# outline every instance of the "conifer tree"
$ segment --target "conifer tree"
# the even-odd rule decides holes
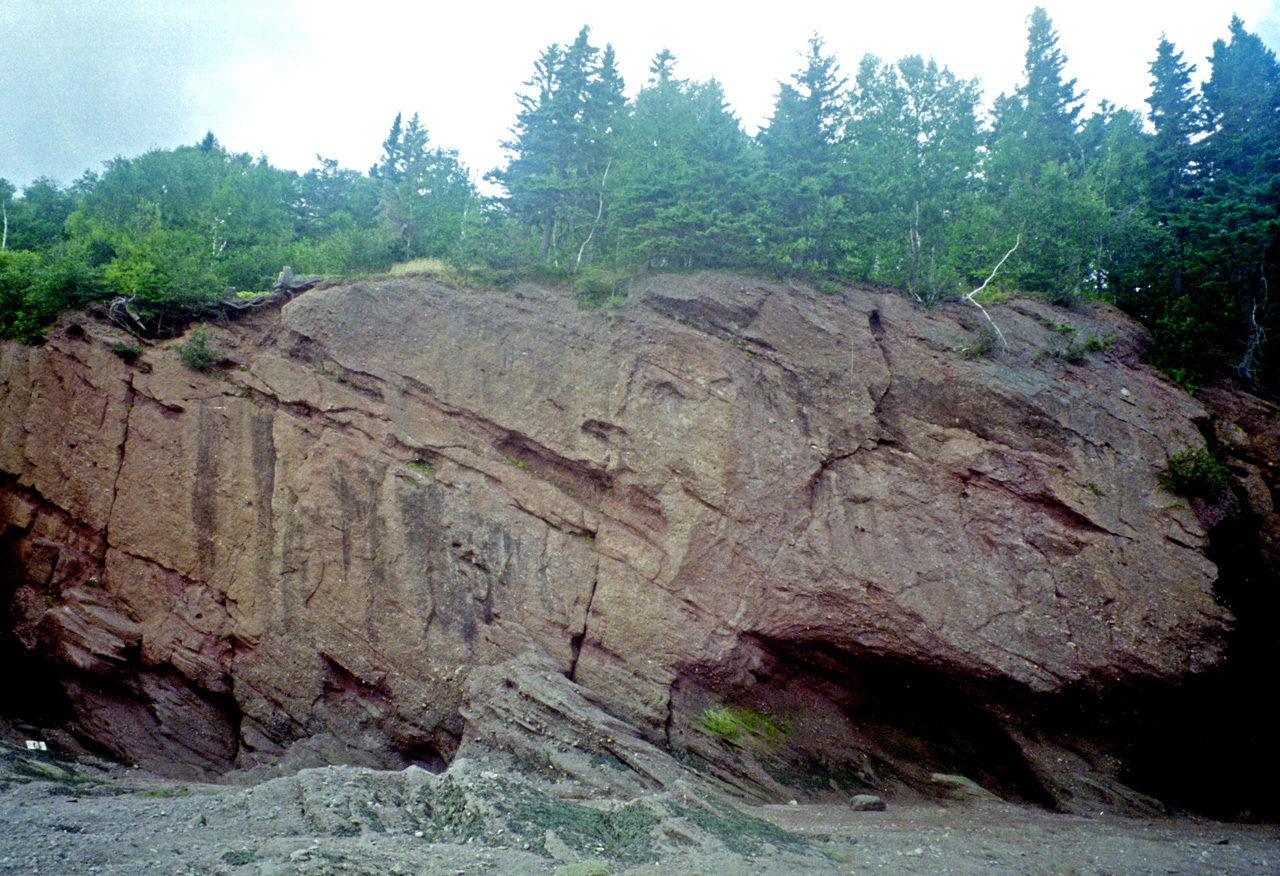
[[[1001,94],[994,103],[992,128],[983,170],[990,201],[1000,215],[998,235],[1010,240],[1019,233],[1022,243],[1009,270],[1025,288],[1046,293],[1065,303],[1079,293],[1082,283],[1092,272],[1100,216],[1098,200],[1084,176],[1086,164],[1079,136],[1083,95],[1075,93],[1076,79],[1064,79],[1066,57],[1058,47],[1058,34],[1043,7],[1036,7],[1028,17],[1028,45],[1025,57],[1024,80],[1012,95]]]
[[[1229,28],[1230,40],[1215,40],[1211,57],[1211,75],[1202,88],[1209,132],[1200,145],[1207,175],[1206,191],[1210,221],[1204,231],[1202,247],[1205,283],[1219,295],[1224,311],[1232,304],[1237,313],[1233,357],[1237,373],[1242,377],[1272,379],[1272,372],[1280,372],[1267,343],[1280,327],[1280,305],[1273,290],[1280,287],[1280,182],[1280,62],[1258,36],[1247,31],[1239,17],[1233,16]]]
[[[757,137],[767,175],[762,186],[770,211],[768,222],[773,227],[769,247],[784,270],[815,268],[828,271],[836,270],[849,236],[842,226],[847,214],[849,175],[839,152],[847,108],[843,92],[848,79],[840,75],[835,57],[825,54],[823,40],[815,33],[810,39],[804,68],[792,75],[792,83],[780,83],[772,117]]]
[[[622,79],[617,69],[612,48],[606,48],[602,62],[599,50],[589,43],[589,28],[584,26],[567,50],[553,44],[543,51],[535,65],[534,76],[524,84],[530,91],[517,97],[521,107],[513,132],[515,138],[502,144],[510,156],[506,166],[487,175],[506,189],[505,206],[518,221],[539,231],[538,262],[548,262],[557,254],[577,253],[593,231],[602,209],[604,179],[616,138],[617,120],[625,103]]]
[[[402,125],[402,116],[398,113],[384,144],[384,154],[371,173],[380,180],[378,217],[399,258],[450,257],[461,239],[464,218],[476,195],[469,173],[455,150],[431,147],[428,132],[415,112],[406,125]]]
[[[616,174],[614,219],[620,260],[645,267],[720,267],[758,265],[761,247],[755,205],[749,189],[754,170],[749,139],[728,106],[721,86],[714,80],[704,83],[685,81],[675,76],[676,57],[664,48],[654,59],[649,71],[654,75],[634,99],[626,133],[619,150]]]
[[[1186,195],[1196,176],[1193,144],[1204,129],[1203,115],[1191,78],[1196,66],[1184,63],[1182,53],[1176,52],[1172,43],[1162,35],[1155,60],[1150,65],[1152,93],[1146,100],[1149,107],[1149,119],[1155,132],[1149,156],[1152,184],[1153,207],[1160,213],[1172,212]]]

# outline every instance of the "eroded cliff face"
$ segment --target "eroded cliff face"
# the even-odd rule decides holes
[[[193,773],[273,763],[295,741],[322,735],[385,762],[447,762],[465,739],[561,738],[618,752],[618,745],[703,750],[697,717],[713,702],[741,702],[788,718],[795,756],[911,779],[902,739],[912,740],[920,770],[966,766],[1000,793],[1052,803],[1073,792],[1035,715],[1063,691],[1101,692],[1143,680],[1178,681],[1219,661],[1232,618],[1214,599],[1215,565],[1207,559],[1204,515],[1156,483],[1170,452],[1202,444],[1207,410],[1138,362],[1139,330],[1105,306],[1074,314],[1018,298],[991,310],[1010,346],[978,356],[983,316],[961,304],[920,312],[898,295],[851,288],[840,294],[711,273],[636,281],[621,308],[582,312],[566,294],[527,286],[505,293],[459,291],[418,279],[371,281],[305,293],[282,308],[212,328],[223,362],[205,374],[186,369],[172,346],[153,346],[131,365],[110,352],[114,331],[85,317],[68,318],[38,350],[6,343],[0,361],[0,505],[6,573],[13,713],[158,770]],[[925,724],[950,722],[965,739],[952,745]],[[674,776],[651,764],[646,782]]]

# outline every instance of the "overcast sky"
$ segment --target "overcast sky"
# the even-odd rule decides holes
[[[315,166],[317,153],[363,171],[375,162],[394,115],[419,113],[435,145],[454,147],[477,176],[503,162],[499,142],[507,136],[517,110],[515,96],[545,45],[571,42],[583,23],[592,27],[593,45],[613,44],[631,95],[644,83],[651,58],[665,46],[676,54],[681,78],[721,80],[732,107],[750,132],[768,118],[778,83],[799,69],[809,36],[816,30],[850,76],[868,51],[890,61],[912,53],[934,58],[962,77],[981,77],[987,101],[1018,86],[1025,51],[1026,19],[1036,0],[875,0],[788,1],[750,7],[742,3],[654,0],[633,3],[561,2],[416,3],[397,0],[0,0],[0,175],[21,186],[42,175],[66,185],[113,157],[195,143],[210,129],[229,150],[266,155],[274,165],[304,171]],[[1087,91],[1089,112],[1101,98],[1142,111],[1149,88],[1148,66],[1163,32],[1205,76],[1213,40],[1225,37],[1233,10],[1274,49],[1280,48],[1280,0],[1040,0],[1055,23],[1071,76]]]

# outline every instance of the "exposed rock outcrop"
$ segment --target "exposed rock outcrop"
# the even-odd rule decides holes
[[[14,686],[14,714],[169,773],[248,768],[276,761],[292,742],[326,732],[389,766],[449,761],[460,743],[520,718],[519,680],[540,671],[626,729],[613,734],[659,750],[707,747],[697,718],[711,702],[736,701],[788,718],[795,758],[862,768],[867,782],[912,776],[909,739],[920,776],[959,771],[1004,795],[1060,804],[1071,781],[1057,772],[1036,719],[1043,697],[1195,675],[1220,660],[1232,615],[1215,601],[1205,522],[1156,480],[1170,452],[1204,443],[1205,407],[1139,363],[1140,330],[1104,305],[1074,314],[1021,298],[993,307],[1010,349],[978,356],[982,319],[959,304],[921,312],[897,295],[856,288],[826,295],[807,287],[715,274],[637,280],[619,310],[581,311],[563,294],[525,285],[514,294],[458,291],[420,280],[386,280],[315,290],[212,331],[223,365],[205,374],[186,369],[172,348],[155,346],[130,365],[109,351],[112,329],[72,316],[38,349],[5,344],[0,355],[0,502],[10,623],[5,655],[24,670]],[[1257,467],[1244,478],[1261,508],[1275,479]],[[949,723],[964,739],[948,743],[927,726]],[[662,785],[662,766],[637,780]],[[1097,758],[1079,769],[1115,773]],[[549,694],[533,712],[558,713]]]

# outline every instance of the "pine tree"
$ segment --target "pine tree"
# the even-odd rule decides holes
[[[794,83],[780,83],[772,118],[758,136],[766,164],[789,176],[813,176],[830,164],[833,147],[840,140],[845,109],[842,93],[848,78],[839,76],[839,66],[834,57],[823,54],[824,43],[816,33],[810,38],[805,67],[791,77]]]
[[[1203,115],[1191,78],[1196,66],[1183,63],[1182,53],[1174,51],[1174,47],[1163,35],[1158,46],[1156,58],[1150,65],[1152,93],[1146,101],[1150,109],[1148,117],[1156,133],[1149,154],[1149,164],[1152,177],[1152,195],[1157,212],[1170,213],[1176,210],[1195,180],[1197,169],[1194,157],[1194,143],[1204,129]]]
[[[994,103],[992,128],[983,170],[989,197],[998,208],[1004,227],[1001,236],[1011,239],[1020,233],[1022,242],[1016,258],[1006,267],[1026,289],[1043,292],[1065,304],[1074,297],[1093,269],[1100,214],[1097,193],[1091,190],[1091,180],[1085,179],[1086,163],[1079,134],[1083,96],[1075,92],[1076,79],[1064,80],[1066,57],[1058,47],[1058,35],[1043,7],[1036,7],[1028,17],[1028,45],[1025,57],[1024,80],[1013,95],[1000,95]]]
[[[1235,368],[1240,377],[1273,381],[1280,379],[1280,368],[1266,342],[1280,327],[1280,306],[1271,290],[1280,286],[1280,172],[1280,63],[1257,35],[1246,31],[1242,21],[1234,15],[1229,27],[1230,41],[1215,40],[1211,57],[1211,73],[1202,90],[1209,132],[1200,145],[1207,175],[1206,190],[1210,220],[1204,231],[1202,248],[1206,282],[1237,309]]]
[[[1068,161],[1079,154],[1076,139],[1084,95],[1075,93],[1076,79],[1063,80],[1066,58],[1058,46],[1058,35],[1044,7],[1036,7],[1028,18],[1028,45],[1025,57],[1025,81],[1017,92],[1024,115],[1022,127],[1034,157],[1042,161]]]
[[[847,238],[842,228],[850,179],[839,154],[847,109],[843,91],[848,79],[839,75],[839,66],[834,57],[824,54],[824,41],[815,33],[810,39],[804,68],[792,76],[792,83],[780,83],[771,120],[756,136],[767,175],[762,186],[770,211],[769,224],[775,227],[769,245],[783,270],[816,268],[829,271],[837,269]]]
[[[727,105],[722,88],[715,80],[700,84],[675,77],[676,59],[666,48],[656,56],[650,70],[653,76],[634,100],[632,115],[619,151],[614,181],[614,221],[620,261],[649,268],[746,266],[759,263],[760,237],[750,183],[754,170],[749,139]]]
[[[387,137],[382,143],[383,154],[379,162],[372,167],[369,172],[369,177],[394,179],[397,167],[402,163],[403,150],[401,139],[403,131],[402,124],[402,114],[398,112]]]
[[[371,175],[379,178],[378,217],[388,238],[395,242],[396,256],[403,258],[431,257],[444,258],[451,257],[462,236],[462,222],[476,195],[468,170],[460,161],[456,150],[432,147],[428,132],[415,112],[406,125],[402,125],[402,117],[399,113],[384,144],[384,153]]]
[[[1209,80],[1203,84],[1204,101],[1210,132],[1204,143],[1204,155],[1209,164],[1211,176],[1219,183],[1226,183],[1260,192],[1275,187],[1280,179],[1280,68],[1275,55],[1255,34],[1248,33],[1240,19],[1233,16],[1230,26],[1231,41],[1218,40],[1214,42]]]
[[[510,156],[507,166],[487,175],[507,190],[505,206],[519,222],[540,231],[537,259],[545,264],[554,257],[580,253],[602,216],[605,176],[617,136],[617,121],[625,103],[622,82],[610,46],[599,61],[600,51],[589,43],[589,28],[584,26],[567,50],[554,44],[546,49],[535,64],[534,76],[524,84],[530,91],[517,97],[521,107],[513,132],[515,138],[502,144]]]

